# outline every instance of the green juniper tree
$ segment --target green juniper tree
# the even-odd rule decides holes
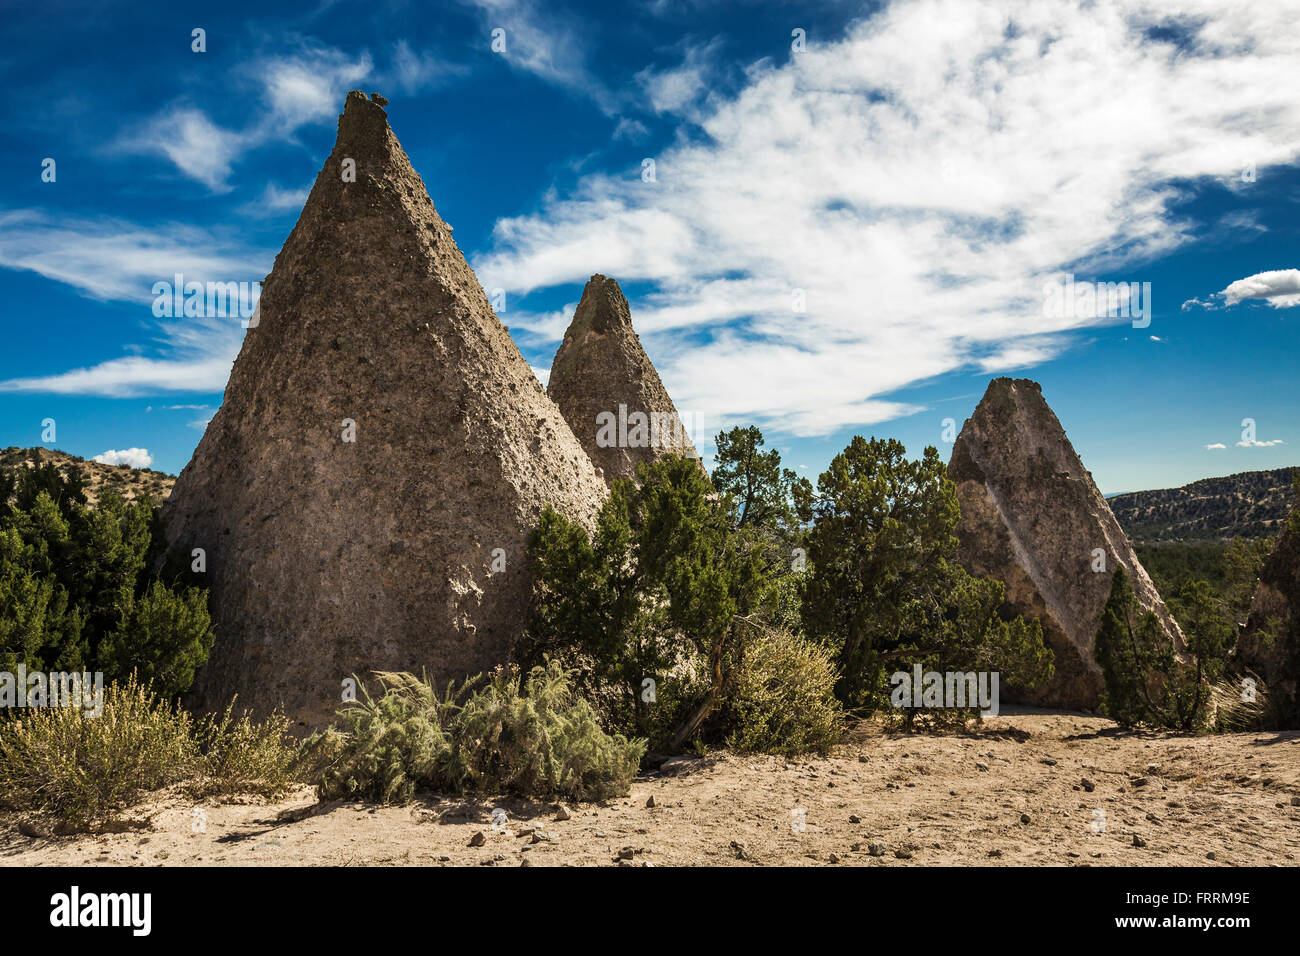
[[[1213,684],[1223,678],[1236,632],[1212,586],[1201,580],[1188,581],[1170,601],[1170,608],[1180,623],[1187,643],[1181,653],[1154,613],[1138,605],[1123,566],[1117,567],[1094,647],[1095,658],[1102,671],[1105,686],[1101,701],[1102,710],[1124,728],[1143,725],[1195,732],[1206,729],[1214,715],[1209,712]]]
[[[195,669],[206,660],[213,640],[205,590],[157,579],[149,570],[161,542],[161,525],[156,510],[147,497],[128,503],[115,493],[103,493],[94,509],[87,505],[82,476],[75,466],[65,475],[48,463],[0,477],[0,669],[13,670],[21,663],[30,670],[61,671],[80,669],[103,670],[108,680],[122,680],[134,671],[141,679],[154,680],[156,692],[178,696],[192,685]]]
[[[756,552],[732,531],[729,515],[696,462],[676,455],[638,468],[639,484],[617,479],[600,514],[594,536],[548,508],[529,546],[534,568],[535,594],[528,641],[519,654],[527,665],[552,656],[577,656],[591,676],[589,692],[599,699],[602,686],[613,689],[613,722],[676,749],[693,735],[722,702],[727,654],[739,637],[740,619],[753,609],[760,587],[761,568]],[[703,671],[699,695],[680,704],[673,727],[653,727],[644,684],[647,678],[661,683],[664,675],[694,659]]]

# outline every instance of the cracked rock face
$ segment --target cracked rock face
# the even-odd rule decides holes
[[[1009,611],[1041,620],[1045,642],[1056,654],[1053,680],[1031,690],[1004,686],[1003,696],[1009,701],[1070,709],[1096,710],[1103,681],[1092,652],[1116,563],[1123,565],[1140,606],[1154,612],[1181,651],[1183,637],[1119,525],[1035,382],[1023,379],[995,378],[955,442],[948,472],[957,487],[962,516],[957,529],[960,563],[971,573],[1005,582]],[[1099,549],[1104,556],[1104,570],[1096,570]]]
[[[164,511],[171,554],[189,566],[192,549],[205,549],[217,641],[193,691],[195,705],[217,709],[238,693],[239,704],[263,713],[283,703],[287,714],[312,726],[327,722],[340,705],[343,680],[375,670],[408,670],[442,680],[486,669],[507,659],[526,621],[531,584],[525,555],[528,536],[546,503],[589,527],[606,491],[584,451],[501,324],[387,122],[382,106],[357,92],[348,94],[335,145],[263,288],[256,327],[249,329],[218,410]]]
[[[699,458],[673,403],[632,326],[629,305],[616,281],[598,274],[590,278],[552,366],[548,382],[548,395],[554,400],[590,458],[610,484],[617,477],[635,478],[636,466],[671,453]]]

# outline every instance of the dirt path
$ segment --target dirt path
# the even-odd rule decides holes
[[[313,804],[309,788],[280,803],[191,803],[172,794],[136,811],[152,821],[149,830],[65,838],[25,835],[14,819],[0,819],[0,863],[7,865],[366,865],[618,865],[620,850],[631,857],[622,865],[1244,865],[1300,864],[1300,733],[1233,735],[1197,738],[1168,735],[1120,735],[1102,718],[1042,712],[1003,715],[973,734],[908,736],[861,725],[833,758],[790,761],[721,754],[636,780],[629,797],[599,805],[574,805],[569,819],[555,820],[558,804],[512,799],[428,799],[403,808],[347,803],[295,822],[279,823],[276,815]],[[505,832],[494,830],[492,810],[506,810]],[[482,846],[469,845],[479,831],[487,838]]]

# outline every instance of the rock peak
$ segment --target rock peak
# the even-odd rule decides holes
[[[588,331],[606,334],[619,330],[632,331],[630,307],[617,281],[599,274],[593,274],[586,284],[569,331],[576,334]]]
[[[553,360],[547,390],[592,461],[609,484],[619,477],[634,478],[637,465],[674,452],[699,459],[685,426],[633,328],[629,305],[616,280],[594,273],[586,285],[572,321]]]

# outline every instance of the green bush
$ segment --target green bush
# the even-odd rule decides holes
[[[207,658],[214,640],[207,604],[207,592],[196,587],[177,592],[155,580],[139,600],[128,597],[124,600],[123,621],[107,638],[101,647],[101,661],[104,671],[113,674],[133,673],[150,682],[164,696],[179,696],[193,685],[196,670]]]
[[[298,748],[284,739],[287,722],[282,719],[256,724],[245,716],[234,720],[229,709],[223,718],[195,720],[184,709],[154,694],[148,686],[133,679],[105,687],[103,713],[89,717],[81,707],[54,707],[35,710],[19,719],[0,720],[0,800],[7,809],[44,811],[53,814],[67,829],[81,829],[103,823],[153,791],[188,782],[195,793],[240,791],[273,794],[283,789]]]
[[[574,693],[570,677],[558,663],[532,669],[525,682],[516,668],[499,668],[484,680],[480,675],[458,690],[452,687],[440,695],[428,682],[404,673],[377,673],[384,692],[376,698],[369,695],[340,711],[338,724],[309,740],[306,745],[322,799],[350,797],[397,803],[408,801],[418,790],[512,792],[523,796],[598,799],[627,792],[644,751],[644,741],[604,733],[590,704]]]
[[[733,680],[720,716],[728,732],[725,745],[737,751],[795,755],[811,752],[826,753],[841,737],[845,714],[835,695],[836,670],[831,650],[786,631],[764,629],[744,647],[744,657],[734,669]]]

